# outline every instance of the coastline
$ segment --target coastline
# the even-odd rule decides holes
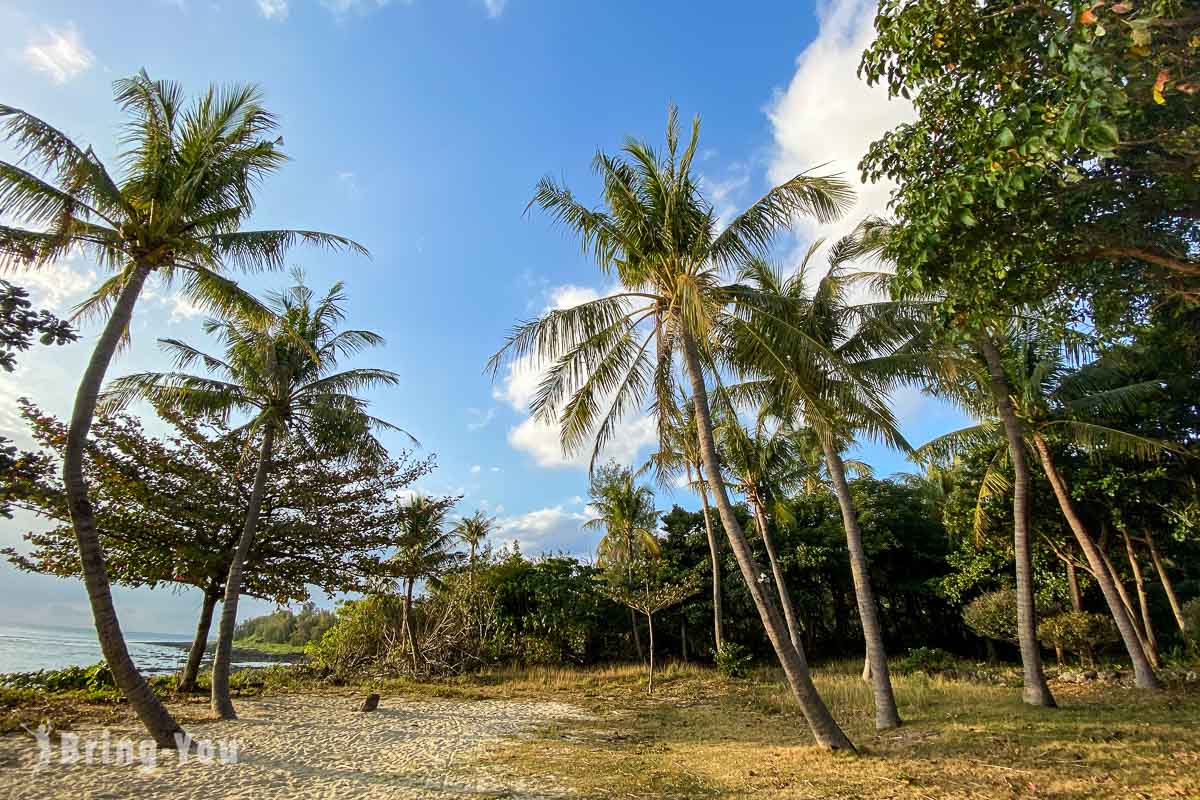
[[[235,666],[248,662],[301,663],[305,658],[304,652],[281,652],[258,649],[252,646],[234,644],[231,660]],[[177,649],[186,652],[191,649],[191,642],[169,641],[148,641],[143,644]],[[205,655],[202,663],[210,662],[215,651],[216,642],[209,641],[205,649]]]

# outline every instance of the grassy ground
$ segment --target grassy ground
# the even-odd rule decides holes
[[[710,669],[671,663],[658,676],[655,695],[645,695],[643,671],[634,665],[591,669],[503,669],[433,682],[390,680],[349,687],[321,687],[296,680],[288,667],[250,672],[235,684],[239,694],[327,691],[361,693],[372,689],[388,696],[561,701],[591,712],[591,720],[551,727],[530,738],[508,742],[495,753],[489,768],[546,781],[586,798],[933,798],[1200,798],[1200,693],[1179,688],[1150,693],[1117,687],[1053,684],[1061,708],[1051,711],[1024,707],[1016,688],[910,675],[894,677],[905,727],[875,735],[870,692],[857,675],[858,664],[831,665],[817,671],[817,686],[860,750],[859,756],[829,755],[814,746],[796,706],[776,670],[760,669],[741,680],[726,680]],[[0,690],[3,730],[50,716],[58,727],[110,722],[131,716],[126,705],[91,697]],[[206,696],[171,699],[171,707],[183,724],[208,716]]]
[[[252,638],[246,639],[235,639],[233,643],[234,648],[270,654],[304,654],[305,645],[295,645],[287,643],[277,643],[267,642]]]
[[[534,697],[572,702],[593,711],[595,720],[507,745],[497,758],[511,772],[556,780],[585,797],[956,798],[1200,798],[1200,696],[1177,690],[1151,694],[1123,688],[1055,686],[1060,708],[1054,711],[1026,708],[1015,689],[917,676],[896,676],[896,690],[906,726],[880,735],[873,731],[871,697],[852,665],[819,671],[816,684],[861,751],[858,757],[827,754],[815,748],[793,701],[775,671],[759,670],[746,680],[726,681],[709,670],[675,665],[668,667],[653,698],[643,694],[640,669],[627,667],[591,671],[539,670],[491,673],[457,683],[406,687],[409,692],[471,697]]]

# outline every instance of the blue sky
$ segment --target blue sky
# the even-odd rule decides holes
[[[606,291],[605,281],[571,241],[536,214],[522,214],[537,179],[550,172],[587,198],[596,198],[588,163],[597,148],[616,149],[627,134],[660,142],[669,101],[703,118],[699,171],[717,209],[728,216],[777,181],[824,161],[856,180],[854,165],[871,139],[907,116],[909,109],[859,85],[853,70],[869,34],[870,1],[760,2],[732,10],[725,4],[688,1],[582,3],[529,0],[135,0],[101,3],[50,0],[0,0],[0,101],[40,115],[111,160],[121,116],[111,100],[110,81],[142,68],[198,91],[211,82],[251,81],[262,85],[293,161],[261,191],[253,226],[313,227],[350,236],[370,247],[372,260],[297,251],[293,259],[316,289],[344,279],[352,324],[383,333],[389,344],[360,361],[398,371],[402,385],[373,396],[378,414],[413,432],[441,464],[420,489],[464,494],[463,513],[482,506],[501,518],[501,538],[519,540],[526,551],[591,552],[595,536],[580,532],[587,483],[582,461],[561,456],[553,431],[531,422],[523,409],[536,376],[519,370],[492,382],[482,369],[514,321]],[[16,374],[0,377],[0,430],[26,442],[14,415],[14,398],[25,395],[62,416],[95,331],[89,328],[79,344],[29,353]],[[0,621],[87,625],[87,601],[79,583],[18,574],[0,564]],[[134,345],[109,374],[166,366],[154,343],[163,334],[203,343],[196,312],[167,290],[153,285],[136,312]],[[190,629],[196,595],[120,590],[118,605],[127,629],[173,631]],[[100,279],[95,266],[78,257],[44,274],[18,277],[39,301],[64,313]],[[918,442],[957,423],[953,416],[913,391],[896,398],[909,438]],[[837,236],[865,214],[882,210],[888,187],[866,187],[850,220],[821,230],[801,224],[776,255],[786,265],[814,235]],[[649,426],[634,418],[623,430],[611,453],[628,461],[647,451]],[[905,467],[898,455],[870,446],[865,454],[883,475]],[[36,521],[23,517],[0,523],[0,543],[15,544]],[[245,280],[260,290],[284,285],[285,274]],[[660,507],[694,502],[683,494],[659,498]],[[242,616],[264,611],[264,603],[243,603]]]

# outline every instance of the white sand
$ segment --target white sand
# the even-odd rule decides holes
[[[406,701],[385,697],[376,713],[359,713],[355,709],[362,698],[342,696],[287,696],[237,702],[238,721],[194,723],[187,728],[193,739],[240,740],[237,764],[178,762],[172,751],[159,751],[159,764],[152,769],[137,765],[62,765],[57,744],[50,765],[37,769],[39,748],[31,736],[0,736],[0,796],[16,800],[130,798],[277,800],[343,800],[350,798],[562,797],[563,793],[550,786],[538,786],[502,775],[488,766],[487,753],[500,741],[535,731],[541,726],[586,716],[579,709],[560,703],[531,702],[426,700]],[[110,728],[110,740],[144,738],[135,727]],[[81,739],[98,738],[102,731],[80,729]]]

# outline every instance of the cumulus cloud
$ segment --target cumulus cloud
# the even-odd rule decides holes
[[[495,418],[496,412],[496,408],[489,408],[485,410],[477,408],[467,408],[467,414],[471,419],[466,426],[468,431],[475,432],[486,428]]]
[[[803,223],[801,232],[808,237],[825,236],[831,241],[851,231],[864,218],[873,214],[886,214],[890,183],[860,184],[858,164],[871,143],[887,131],[915,116],[909,103],[900,99],[889,101],[885,87],[869,87],[856,76],[861,54],[874,37],[872,24],[877,4],[872,0],[823,0],[818,9],[820,24],[818,35],[797,57],[795,71],[787,87],[778,91],[766,110],[773,129],[774,149],[768,176],[776,184],[820,165],[821,174],[840,173],[857,189],[857,204],[841,222],[822,227],[810,222]]]
[[[559,505],[499,519],[497,523],[496,541],[503,544],[517,544],[524,553],[531,555],[560,552],[586,557],[594,552],[599,532],[585,530],[582,525],[592,518],[589,514],[569,511]]]
[[[488,17],[493,19],[502,15],[507,5],[507,0],[482,0],[486,9]]]
[[[25,62],[36,71],[46,73],[55,84],[63,84],[86,71],[94,64],[94,55],[84,44],[78,31],[72,25],[62,29],[46,28],[44,38],[30,43],[23,52]]]
[[[289,12],[288,0],[257,0],[257,6],[261,15],[265,18],[280,21],[287,19]]]
[[[350,12],[365,13],[382,8],[390,4],[391,0],[321,0],[321,5],[337,15],[342,15]],[[409,4],[413,0],[402,0],[405,5]]]
[[[538,466],[550,468],[572,467],[587,468],[591,458],[591,446],[575,454],[563,454],[558,425],[528,416],[509,431],[508,440],[513,449],[530,454]],[[526,356],[509,364],[500,384],[492,390],[494,398],[507,404],[518,412],[527,413],[530,402],[536,394],[543,372],[535,358]],[[629,416],[619,425],[613,437],[602,452],[601,460],[614,459],[623,463],[632,463],[641,449],[656,442],[655,426],[650,416]],[[542,313],[555,309],[570,308],[617,292],[615,286],[605,291],[574,285],[563,285],[551,289],[546,293],[547,304]]]

